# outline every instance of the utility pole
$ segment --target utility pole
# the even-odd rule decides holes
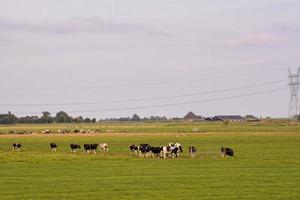
[[[299,114],[299,102],[298,93],[300,82],[300,67],[298,67],[297,72],[296,74],[292,74],[290,67],[289,70],[289,84],[288,84],[290,88],[290,99],[289,108],[289,112],[288,114],[290,118],[292,118]]]

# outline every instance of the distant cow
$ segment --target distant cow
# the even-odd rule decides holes
[[[113,133],[115,131],[112,129],[107,129],[106,132],[109,133]]]
[[[139,151],[140,149],[140,158],[143,154],[144,157],[147,157],[151,150],[151,146],[148,144],[140,144]]]
[[[130,151],[133,153],[137,154],[137,152],[139,149],[139,147],[137,145],[133,144],[129,146]]]
[[[78,149],[81,149],[81,146],[78,144],[70,144],[71,152],[72,153],[76,153]]]
[[[12,145],[13,147],[13,151],[20,151],[20,148],[23,146],[18,142],[17,142]]]
[[[52,151],[56,152],[58,145],[59,144],[54,143],[50,143],[51,151]]]
[[[225,157],[227,155],[233,157],[234,156],[234,152],[233,149],[225,147],[221,147],[221,152],[223,157]]]
[[[96,154],[96,150],[98,146],[98,144],[84,144],[85,153],[89,154],[90,152],[90,151],[94,153],[95,154]]]
[[[156,157],[160,157],[160,155],[163,149],[163,147],[150,147],[151,151],[155,156]]]
[[[195,157],[195,154],[197,150],[196,147],[192,146],[190,147],[189,148],[189,152],[192,157]]]
[[[108,152],[108,148],[109,149],[107,144],[105,143],[100,143],[99,146],[99,151],[103,151],[101,150]]]
[[[48,129],[44,130],[43,129],[42,134],[47,134],[51,133],[51,130],[46,130]]]

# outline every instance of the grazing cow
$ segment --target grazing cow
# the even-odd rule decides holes
[[[137,155],[137,150],[138,152],[139,148],[137,145],[133,144],[129,146],[130,151],[135,154]]]
[[[169,148],[170,146],[171,150],[176,148],[173,147],[177,147],[178,149],[177,148],[177,152],[178,156],[180,151],[181,154],[183,151],[182,147],[180,143],[169,143]]]
[[[109,149],[107,144],[105,143],[100,143],[99,146],[99,151],[103,151],[102,150],[106,152],[108,152]]]
[[[78,144],[70,144],[71,149],[71,153],[76,153],[78,149],[81,149],[81,146]]]
[[[190,147],[189,148],[189,152],[192,157],[195,157],[195,154],[197,150],[196,147],[192,146]]]
[[[140,149],[140,157],[143,155],[145,157],[149,156],[148,155],[151,151],[151,146],[148,144],[140,144],[139,151]]]
[[[170,147],[169,146],[166,146],[162,147],[162,150],[163,158],[166,159],[170,152]]]
[[[95,154],[96,154],[96,150],[98,146],[98,144],[84,144],[85,153],[89,154],[90,152],[90,151],[94,153]]]
[[[169,154],[170,154],[172,158],[180,156],[179,155],[179,151],[183,152],[182,151],[182,149],[179,149],[181,148],[175,146],[171,146],[170,148],[169,146]]]
[[[51,151],[52,151],[56,152],[58,145],[59,144],[54,143],[50,143]]]
[[[225,147],[221,147],[221,152],[223,157],[225,157],[227,155],[233,157],[234,156],[234,152],[233,149]]]
[[[89,151],[91,150],[91,148],[90,144],[84,144],[84,149],[85,149],[84,153],[88,153],[89,155]]]
[[[69,130],[64,129],[66,130],[60,130],[59,128],[58,133],[66,134],[64,133],[69,133]]]
[[[20,151],[20,148],[23,146],[18,142],[17,142],[12,145],[13,147],[13,151]]]
[[[44,130],[43,129],[42,134],[50,134],[51,132],[51,130],[46,130],[48,129]]]
[[[171,158],[177,157],[180,155],[178,154],[183,152],[181,144],[177,143],[169,143],[169,145],[167,146],[162,147],[162,152],[161,150],[163,157],[163,158],[167,158],[169,156],[173,157]]]
[[[155,156],[156,157],[160,157],[160,155],[163,149],[163,147],[150,147],[151,151]]]

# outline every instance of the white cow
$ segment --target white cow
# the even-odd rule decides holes
[[[108,148],[109,149],[107,144],[105,143],[100,143],[99,146],[99,151],[103,151],[102,150],[106,152],[108,152]]]
[[[165,159],[169,156],[170,152],[170,147],[164,146],[163,147],[161,152],[164,159]]]

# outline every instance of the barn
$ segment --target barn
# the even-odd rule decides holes
[[[203,117],[195,115],[193,112],[190,112],[186,115],[185,115],[183,119],[186,121],[193,122],[199,121],[203,121]]]

